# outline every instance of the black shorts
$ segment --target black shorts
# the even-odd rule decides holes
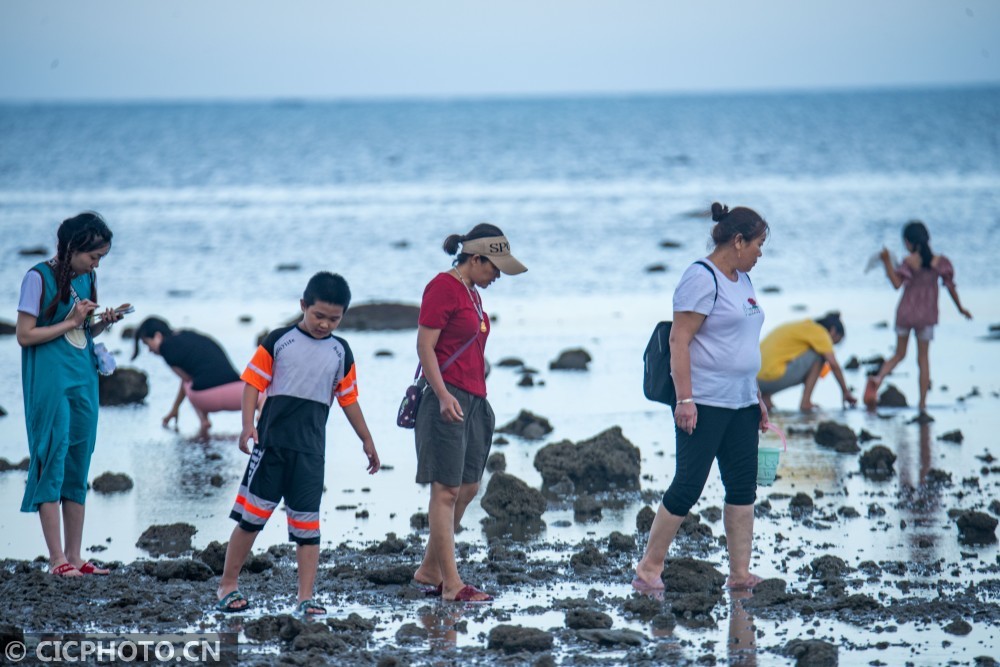
[[[319,512],[324,480],[324,456],[277,447],[263,447],[255,445],[243,477],[237,498],[230,515],[245,531],[256,532],[262,529],[282,498],[285,502],[290,541],[305,545],[320,544]]]

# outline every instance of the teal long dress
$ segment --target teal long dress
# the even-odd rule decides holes
[[[98,412],[98,376],[92,351],[93,343],[88,334],[79,348],[63,336],[42,344],[22,348],[22,379],[30,462],[27,483],[21,507],[23,512],[36,512],[40,503],[68,500],[81,504],[85,502],[90,462],[96,440]],[[32,268],[41,274],[43,281],[42,307],[37,320],[37,326],[48,326],[65,320],[75,303],[71,297],[68,303],[59,303],[52,318],[46,318],[45,311],[57,292],[54,273],[48,263],[41,263]],[[94,273],[88,273],[75,277],[71,282],[80,299],[90,299],[93,293]]]

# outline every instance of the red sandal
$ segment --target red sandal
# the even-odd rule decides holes
[[[51,570],[51,575],[59,577],[68,577],[77,576],[71,573],[79,571],[70,563],[66,562],[58,566]]]
[[[108,569],[98,567],[88,560],[87,562],[80,566],[79,571],[85,575],[92,575],[105,576],[110,574],[110,570]]]
[[[476,603],[487,603],[493,601],[493,597],[471,585],[466,585],[458,592],[453,600],[448,600],[446,601]],[[479,599],[473,599],[478,595],[485,595],[485,598]]]

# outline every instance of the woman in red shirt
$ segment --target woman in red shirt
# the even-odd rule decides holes
[[[456,256],[451,269],[434,277],[425,288],[420,309],[417,348],[418,355],[428,387],[418,409],[415,430],[418,463],[416,482],[432,484],[428,516],[430,532],[423,561],[414,575],[415,582],[432,588],[427,593],[442,595],[445,600],[486,603],[492,597],[461,580],[455,559],[454,536],[465,510],[477,493],[491,446],[495,419],[486,397],[484,349],[491,328],[478,289],[486,289],[503,274],[514,275],[527,271],[526,267],[511,255],[509,242],[498,227],[483,222],[464,235],[451,234],[442,245],[447,254]]]

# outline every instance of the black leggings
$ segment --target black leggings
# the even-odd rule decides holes
[[[713,460],[718,459],[721,477],[725,490],[725,503],[733,505],[752,505],[756,498],[757,454],[759,435],[760,407],[755,405],[739,409],[730,409],[710,406],[696,405],[698,413],[697,426],[691,435],[676,426],[676,467],[674,479],[662,499],[664,507],[674,516],[686,516],[700,497],[712,466]]]

